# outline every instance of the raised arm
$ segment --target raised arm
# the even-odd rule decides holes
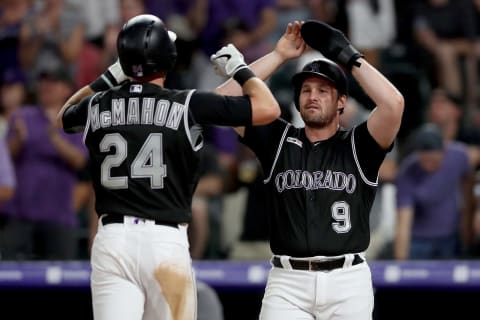
[[[123,72],[119,62],[118,60],[113,64],[99,77],[90,84],[81,88],[72,95],[66,102],[58,113],[56,119],[57,126],[63,128],[63,116],[66,110],[71,106],[80,102],[84,98],[96,92],[106,90],[115,86],[119,84],[128,79]]]
[[[299,57],[305,50],[306,46],[301,36],[300,31],[301,22],[295,21],[287,25],[285,32],[278,41],[274,49],[274,50],[250,64],[249,67],[255,74],[259,78],[263,80],[267,79],[280,67],[288,60]],[[229,79],[218,87],[217,87],[215,91],[220,94],[227,95],[243,95],[242,90],[238,83],[232,79]]]
[[[375,103],[376,107],[371,113],[367,121],[367,125],[370,133],[381,147],[388,148],[394,140],[400,128],[404,107],[404,100],[402,95],[390,81],[385,78],[382,74],[364,59],[360,58],[358,61],[361,66],[352,68],[352,74],[366,93]]]
[[[262,80],[255,75],[249,67],[245,64],[243,56],[232,44],[230,44],[218,50],[218,52],[211,56],[211,60],[214,64],[217,73],[224,76],[231,77],[241,86],[242,94],[249,96],[251,102],[252,112],[252,124],[257,125],[268,124],[280,116],[280,108],[278,103],[268,87]]]
[[[384,148],[388,148],[394,140],[399,130],[404,108],[404,100],[402,95],[389,80],[385,78],[382,74],[364,59],[362,54],[352,46],[350,42],[342,32],[322,22],[312,20],[304,23],[301,28],[301,34],[307,44],[313,48],[321,52],[327,58],[334,61],[352,73],[352,74],[366,93],[375,103],[376,107],[370,114],[367,124],[370,133],[380,146]]]

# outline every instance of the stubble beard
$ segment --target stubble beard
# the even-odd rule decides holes
[[[301,116],[306,126],[308,126],[314,128],[322,128],[326,127],[334,121],[337,113],[337,110],[328,111],[327,113],[311,113],[307,112],[306,113],[304,109],[301,112]]]

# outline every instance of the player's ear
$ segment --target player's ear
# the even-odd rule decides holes
[[[337,109],[339,112],[339,114],[342,114],[344,111],[345,106],[346,108],[346,103],[347,97],[346,95],[342,95],[338,98],[337,103]]]

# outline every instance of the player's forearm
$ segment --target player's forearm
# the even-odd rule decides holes
[[[94,91],[88,85],[83,87],[73,94],[66,102],[58,113],[56,118],[56,122],[58,127],[63,128],[63,121],[62,119],[65,112],[70,106],[78,103],[85,97],[90,95],[94,93]]]
[[[352,73],[366,93],[377,105],[383,108],[388,108],[400,121],[404,107],[404,101],[403,96],[393,84],[383,75],[363,58],[357,60],[361,63],[360,67],[356,67],[352,68]]]
[[[255,77],[248,80],[243,86],[243,90],[244,94],[249,96],[251,101],[252,109],[252,124],[257,125],[267,124],[271,122],[280,116],[281,111],[278,103],[273,95],[267,86],[263,81],[256,77]]]

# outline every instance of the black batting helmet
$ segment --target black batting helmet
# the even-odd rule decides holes
[[[176,37],[175,33],[168,31],[163,21],[154,15],[147,14],[143,14],[134,17],[127,21],[123,26],[117,38],[117,48],[119,57],[119,61],[125,75],[136,78],[147,77],[163,71],[170,71],[174,66],[176,61],[177,55],[176,47],[174,43]]]
[[[340,96],[341,95],[347,95],[348,91],[348,87],[347,78],[343,70],[335,63],[327,59],[318,59],[320,60],[315,60],[306,64],[301,71],[296,74],[292,77],[292,81],[294,88],[294,102],[297,109],[299,110],[299,99],[300,91],[303,81],[308,77],[315,76],[324,78],[332,82],[335,86]]]

